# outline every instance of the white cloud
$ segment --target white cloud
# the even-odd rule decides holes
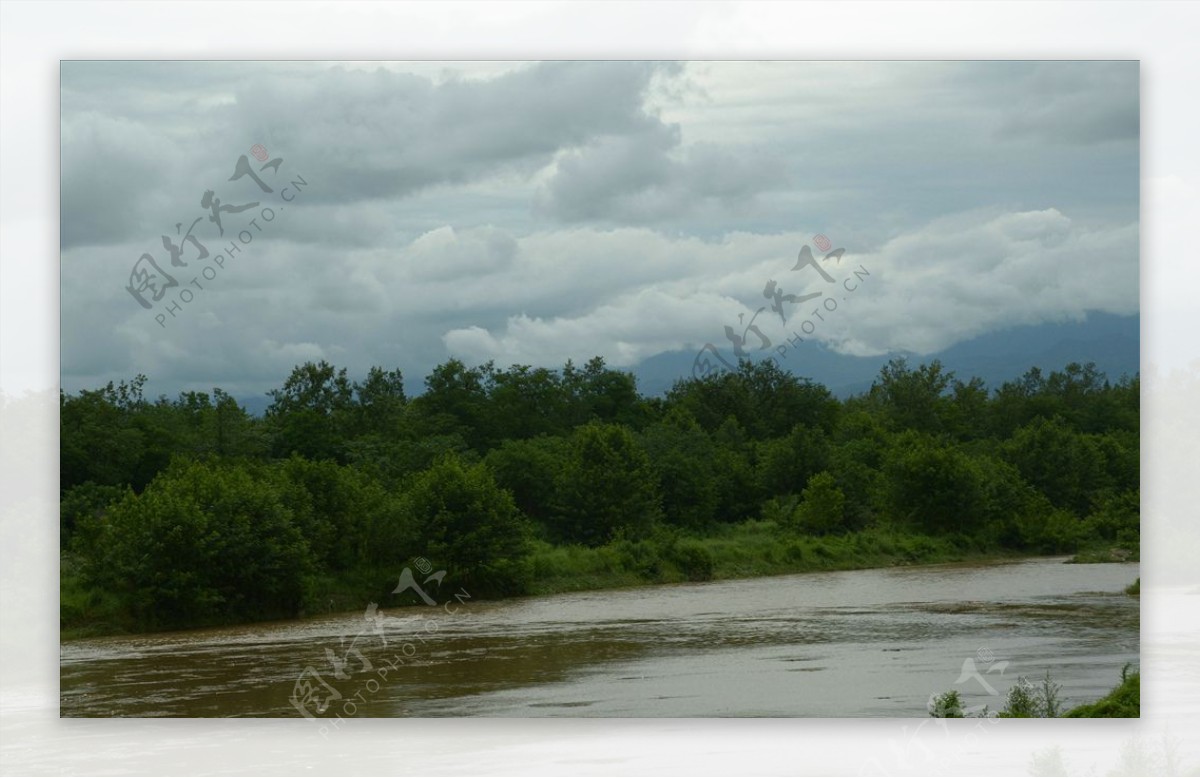
[[[143,372],[163,391],[216,386],[249,393],[278,385],[294,362],[325,357],[362,373],[370,364],[404,368],[411,385],[447,356],[554,365],[599,354],[626,366],[664,350],[725,342],[723,330],[770,304],[762,292],[770,279],[787,295],[829,293],[819,275],[791,270],[799,248],[821,231],[849,250],[836,272],[839,280],[861,263],[871,275],[812,335],[839,350],[866,355],[896,349],[928,352],[1000,327],[1078,317],[1086,311],[1137,312],[1138,176],[1136,63],[569,63],[484,63],[350,63],[64,63],[62,82],[62,359],[64,384],[69,390]],[[199,194],[212,187],[235,202],[244,192],[228,184],[235,159],[260,141],[310,182],[304,193],[163,328],[124,291],[132,264],[144,251],[161,252],[161,236],[200,214]],[[776,343],[812,313],[789,305],[787,327],[769,309],[756,320]]]
[[[814,323],[813,338],[847,354],[872,355],[901,350],[929,353],[995,328],[1081,318],[1089,309],[1126,315],[1138,311],[1137,225],[1080,225],[1054,209],[1038,212],[971,212],[942,219],[891,240],[874,252],[847,255],[824,266],[837,282],[831,287],[812,271],[793,273],[794,248],[807,242],[808,235],[764,236],[741,235],[728,241],[708,244],[667,240],[646,232],[566,234],[580,245],[578,253],[601,251],[611,255],[610,268],[623,268],[633,258],[641,272],[627,277],[626,289],[611,288],[599,302],[571,315],[514,314],[492,331],[476,325],[451,329],[443,337],[449,352],[471,359],[553,365],[584,354],[601,354],[617,365],[631,365],[651,355],[709,341],[728,348],[722,331],[743,313],[746,322],[765,305],[757,324],[777,344],[807,318]],[[785,303],[786,327],[761,293],[771,279],[787,294],[822,293],[822,297],[799,306]],[[511,308],[536,311],[547,292],[531,275],[506,298]],[[869,273],[852,299],[838,284],[861,266]],[[819,306],[826,296],[840,297],[846,304],[833,313]],[[554,237],[530,239],[531,248],[554,243]],[[826,314],[818,323],[808,309]]]

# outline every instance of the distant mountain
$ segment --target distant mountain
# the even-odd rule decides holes
[[[797,348],[790,348],[780,365],[796,375],[808,378],[827,387],[839,398],[866,391],[889,359],[905,355],[913,365],[939,360],[960,379],[981,377],[990,389],[1019,377],[1032,367],[1039,367],[1045,372],[1060,370],[1071,362],[1092,362],[1112,380],[1140,372],[1140,321],[1137,315],[1127,317],[1091,311],[1083,321],[1015,327],[982,335],[933,354],[922,355],[900,352],[874,357],[858,357],[839,354],[815,343],[805,343]],[[679,379],[690,377],[696,351],[663,353],[647,359],[633,368],[641,393],[649,395],[662,395]],[[729,348],[722,348],[722,352],[729,358]]]
[[[1045,372],[1060,370],[1071,362],[1092,362],[1112,380],[1140,371],[1140,317],[1091,312],[1084,321],[1016,327],[979,336],[936,353],[923,356],[901,352],[873,357],[858,357],[839,354],[813,342],[789,349],[781,365],[795,374],[825,385],[839,398],[866,391],[889,359],[906,355],[913,366],[938,359],[959,378],[981,377],[990,389],[1024,374],[1030,367],[1040,367]],[[639,391],[645,395],[662,395],[679,379],[691,376],[696,351],[659,353],[630,369],[637,376]],[[251,415],[262,416],[272,400],[264,394],[236,398]],[[729,350],[723,342],[722,353],[729,359]],[[413,390],[424,389],[419,381]]]
[[[265,394],[260,394],[247,397],[237,397],[237,401],[251,416],[262,417],[273,400]]]

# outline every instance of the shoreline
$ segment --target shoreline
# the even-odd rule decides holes
[[[876,555],[868,559],[850,554],[837,557],[818,555],[797,559],[761,560],[757,570],[734,564],[730,560],[715,565],[711,576],[700,580],[691,579],[677,570],[662,571],[656,580],[647,580],[625,570],[615,569],[568,576],[548,576],[541,585],[535,584],[525,593],[503,597],[479,598],[477,602],[499,602],[582,592],[627,590],[679,584],[745,580],[812,573],[943,566],[969,564],[985,565],[1018,562],[1027,560],[1061,558],[1063,564],[1073,563],[1074,555],[1054,554],[1032,554],[1025,552],[997,550],[964,550],[956,554],[947,554],[945,546],[939,546],[918,557],[897,553]],[[366,599],[353,607],[337,607],[328,611],[273,619],[217,624],[205,624],[163,630],[137,631],[118,628],[105,630],[99,624],[59,628],[59,645],[90,640],[123,639],[224,629],[234,629],[313,620],[337,615],[361,612],[370,600]],[[532,562],[536,565],[539,554],[571,554],[600,556],[607,547],[591,548],[547,546],[534,552]],[[862,532],[838,538],[892,537],[878,532]],[[401,604],[382,607],[387,610],[418,606]],[[825,538],[805,538],[819,547]],[[715,537],[706,539],[714,544],[724,538]],[[1133,560],[1109,564],[1138,564]],[[870,542],[850,540],[851,545]],[[786,544],[781,541],[778,547],[785,548]]]

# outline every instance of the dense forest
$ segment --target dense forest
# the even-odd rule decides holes
[[[1091,365],[1071,364],[1046,376],[1038,369],[990,391],[979,379],[961,381],[936,362],[914,368],[901,359],[887,364],[867,393],[839,401],[825,387],[781,371],[773,363],[742,363],[737,371],[678,381],[665,397],[640,396],[633,376],[595,360],[557,370],[445,362],[427,375],[423,393],[409,397],[401,373],[373,367],[360,382],[326,362],[299,365],[276,391],[263,418],[252,417],[225,391],[145,399],[145,377],[61,397],[62,622],[65,634],[90,634],[231,623],[402,602],[392,591],[401,569],[420,556],[448,572],[443,582],[482,598],[604,586],[947,560],[976,555],[1079,553],[1080,558],[1137,557],[1139,532],[1139,379],[1109,380]]]

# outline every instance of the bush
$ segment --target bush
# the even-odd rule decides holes
[[[1088,532],[1083,522],[1067,511],[1053,508],[1044,499],[1039,501],[1039,507],[1032,508],[1026,513],[1017,518],[1016,524],[1022,547],[1041,553],[1068,553],[1076,551]]]
[[[572,436],[566,460],[558,474],[556,485],[556,508],[552,524],[560,541],[583,543],[587,545],[601,545],[620,535],[627,537],[646,537],[661,515],[657,477],[647,455],[636,443],[631,432],[621,425],[592,423],[577,429]]]
[[[716,565],[714,557],[707,547],[699,541],[693,540],[686,540],[675,544],[671,552],[671,560],[690,581],[708,581],[713,579]]]
[[[1126,665],[1121,674],[1121,683],[1110,693],[1096,702],[1079,706],[1068,711],[1064,716],[1070,718],[1140,718],[1140,672],[1130,670],[1130,666]]]
[[[1140,494],[1136,491],[1129,491],[1116,494],[1110,494],[1103,498],[1097,508],[1085,521],[1090,534],[1101,539],[1121,545],[1136,551],[1140,548]]]
[[[969,457],[926,436],[910,432],[897,437],[884,467],[887,502],[892,516],[898,520],[908,522],[927,532],[967,531],[984,510],[981,475],[977,466]]]
[[[497,485],[490,470],[481,464],[467,465],[451,453],[412,480],[402,500],[402,509],[413,526],[414,536],[409,542],[412,556],[424,556],[448,570],[446,585],[453,583],[464,586],[475,596],[515,594],[525,590],[530,572],[523,564],[529,552],[529,531],[510,494]]]
[[[89,584],[126,595],[135,619],[144,627],[190,626],[297,615],[310,577],[315,571],[310,550],[278,488],[270,479],[255,478],[245,466],[177,461],[152,481],[139,497],[131,493],[97,520],[84,553],[83,575]]]
[[[965,714],[959,692],[952,690],[938,696],[932,697],[928,705],[929,715],[935,718],[964,718]]]
[[[815,535],[823,535],[842,530],[844,526],[844,513],[845,499],[833,476],[826,471],[815,475],[811,478],[803,492],[803,501],[795,512],[796,527],[802,532]]]
[[[1061,716],[1062,710],[1059,694],[1061,686],[1052,680],[1048,669],[1041,683],[1036,686],[1031,683],[1023,676],[1019,677],[1018,681],[1008,692],[1005,705],[998,715],[1001,718],[1055,718]]]

